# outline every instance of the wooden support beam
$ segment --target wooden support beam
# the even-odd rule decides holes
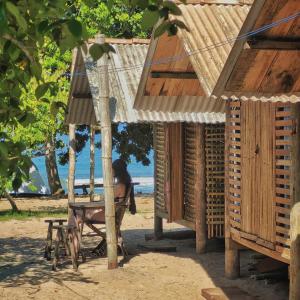
[[[91,125],[90,128],[90,201],[94,201],[95,189],[95,129],[93,125]]]
[[[156,71],[152,71],[151,74],[151,78],[161,78],[178,79],[198,79],[197,74],[194,72],[169,72],[165,71],[161,72]]]
[[[69,165],[68,184],[68,202],[73,202],[75,201],[74,192],[75,172],[75,147],[76,143],[75,138],[75,128],[76,128],[75,124],[69,124]]]
[[[198,124],[197,127],[197,140],[196,157],[197,161],[196,178],[195,193],[195,210],[196,218],[195,222],[196,236],[196,251],[198,254],[205,253],[206,249],[207,239],[206,212],[206,177],[205,144],[205,124]]]
[[[251,49],[260,50],[282,50],[286,51],[288,50],[295,51],[300,50],[300,40],[282,39],[260,39],[252,38],[254,39],[250,39],[247,41],[248,45]]]
[[[291,168],[291,182],[290,186],[291,190],[291,198],[293,205],[291,210],[290,221],[290,233],[291,245],[290,252],[291,250],[290,259],[290,294],[289,299],[293,300],[300,299],[300,103],[292,104],[292,116],[294,117],[295,123],[294,134],[292,138],[291,157],[292,161]]]

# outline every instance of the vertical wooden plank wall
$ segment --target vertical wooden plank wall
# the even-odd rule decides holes
[[[170,164],[170,186],[171,194],[170,192],[171,197],[170,214],[170,221],[182,220],[183,214],[183,169],[182,171],[183,165],[183,154],[182,131],[182,127],[181,123],[174,123],[169,125],[169,142]]]

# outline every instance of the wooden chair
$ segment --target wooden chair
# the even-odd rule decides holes
[[[83,216],[82,217],[82,222],[79,226],[81,235],[83,231],[83,225],[85,224],[91,229],[94,234],[88,233],[83,236],[100,236],[102,239],[100,243],[93,249],[93,253],[97,254],[100,256],[106,256],[106,234],[105,219],[104,217],[105,213],[105,209],[96,217],[89,219],[86,212],[88,208],[82,207]],[[128,255],[124,243],[121,232],[121,228],[122,222],[125,212],[129,205],[130,194],[132,189],[130,187],[126,196],[123,201],[115,203],[115,219],[116,223],[117,247],[121,252],[124,258]]]
[[[44,254],[44,258],[48,259],[46,260],[51,260],[51,253],[54,248],[53,247],[53,230],[57,230],[58,226],[64,225],[62,224],[68,221],[65,219],[54,219],[48,220],[50,219],[46,220],[45,219],[45,223],[48,223],[48,228],[46,241]]]

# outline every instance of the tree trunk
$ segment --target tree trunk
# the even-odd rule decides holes
[[[13,213],[14,212],[18,212],[19,211],[17,206],[14,200],[8,192],[4,192],[4,196],[6,197],[10,204],[12,208]]]
[[[108,269],[114,269],[118,267],[117,252],[117,242],[115,220],[114,190],[113,187],[112,164],[112,142],[111,123],[109,105],[109,100],[108,55],[105,53],[97,63],[97,68],[98,68],[100,92],[99,99],[101,106],[101,128],[102,150],[103,179],[104,187],[105,209],[105,216],[107,243]],[[102,44],[105,42],[104,34],[96,37],[97,43]]]
[[[56,161],[55,140],[55,135],[51,135],[46,144],[46,152],[45,161],[47,173],[48,183],[50,189],[51,195],[60,195],[64,194],[64,190],[62,188],[58,172],[57,161]]]
[[[93,125],[91,125],[90,128],[90,201],[94,201],[94,197],[95,181],[95,129]]]

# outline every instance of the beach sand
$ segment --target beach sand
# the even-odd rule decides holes
[[[177,252],[167,253],[159,253],[143,251],[136,245],[145,244],[144,235],[153,231],[153,197],[137,197],[138,214],[134,215],[126,214],[123,223],[123,234],[127,248],[130,254],[129,261],[116,270],[107,270],[107,258],[98,258],[88,259],[86,263],[79,265],[79,272],[74,272],[70,263],[60,267],[57,272],[51,271],[51,264],[43,259],[43,249],[47,227],[43,219],[33,219],[22,221],[13,220],[0,222],[0,299],[61,299],[65,300],[90,299],[173,299],[201,299],[201,289],[213,287],[236,286],[247,292],[258,299],[268,300],[287,299],[288,291],[288,282],[282,282],[266,286],[264,282],[250,279],[247,265],[251,262],[251,251],[242,251],[242,278],[232,281],[224,278],[224,255],[223,251],[207,253],[202,255],[195,255],[195,241],[191,239],[177,241],[166,240],[157,242],[157,244],[165,244],[177,246]],[[66,207],[67,199],[57,200],[21,199],[16,201],[20,209],[42,210]],[[164,226],[166,230],[180,230],[184,228],[176,224],[168,224],[165,221]],[[0,210],[10,209],[8,203],[4,200],[0,200]]]

